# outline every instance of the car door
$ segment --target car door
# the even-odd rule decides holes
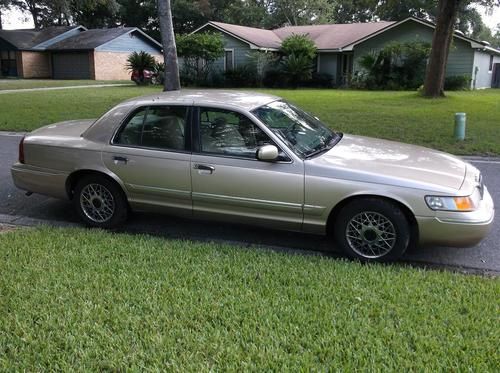
[[[274,228],[300,230],[302,223],[302,209],[304,194],[304,171],[302,162],[293,161],[286,153],[280,150],[280,159],[272,162],[259,161],[256,157],[258,147],[268,144],[275,145],[268,135],[254,122],[244,114],[235,111],[206,107],[197,108],[195,115],[196,122],[194,134],[194,144],[191,166],[193,209],[194,215],[203,218],[218,218],[234,222],[252,223]]]
[[[117,175],[122,181],[125,186],[131,206],[136,209],[158,210],[185,215],[192,215],[190,163],[191,153],[190,147],[191,137],[190,108],[185,106],[177,106],[157,105],[138,108],[131,113],[118,130],[110,143],[105,148],[103,152],[103,161],[107,168]]]

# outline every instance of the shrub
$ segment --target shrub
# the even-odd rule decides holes
[[[196,33],[176,36],[177,49],[178,56],[182,58],[181,77],[181,83],[184,79],[183,85],[189,85],[193,84],[200,85],[206,85],[209,80],[212,66],[214,61],[224,56],[224,44],[221,35],[212,33]]]
[[[286,75],[284,71],[280,69],[275,67],[266,71],[263,81],[263,85],[268,88],[283,88],[287,86],[287,79]]]
[[[293,34],[285,39],[282,43],[280,50],[283,55],[280,66],[281,70],[285,73],[287,83],[295,88],[302,83],[306,82],[312,78],[312,72],[313,60],[316,55],[317,49],[313,41],[306,35],[299,35]]]
[[[305,86],[309,87],[320,88],[329,88],[333,87],[333,77],[331,74],[325,73],[319,73],[315,72],[317,73],[312,73],[312,77],[310,81],[305,82]]]
[[[394,42],[387,45],[377,53],[362,56],[359,60],[359,64],[364,71],[355,75],[354,80],[354,86],[370,89],[389,89],[393,90],[406,89],[416,89],[423,83],[425,75],[426,62],[430,52],[430,44],[422,42],[410,42],[402,43]]]
[[[282,69],[285,74],[287,83],[288,83],[295,88],[302,83],[307,81],[312,78],[312,60],[304,55],[299,55],[291,54],[283,59],[282,64]]]
[[[129,55],[126,62],[126,66],[127,70],[132,71],[137,71],[141,72],[145,70],[152,70],[156,62],[152,55],[144,51],[134,52]]]
[[[164,84],[165,76],[165,64],[162,62],[156,62],[153,67],[152,69],[153,73],[153,78],[152,83],[155,84],[162,85]]]
[[[299,56],[304,56],[312,61],[317,53],[317,49],[314,43],[311,38],[307,35],[302,35],[294,34],[286,38],[285,38],[281,45],[280,51],[283,55],[288,56],[292,55]]]
[[[444,90],[449,91],[466,90],[470,88],[471,79],[469,76],[465,75],[458,75],[456,76],[447,76],[445,79],[444,86]]]
[[[255,51],[250,51],[247,55],[249,61],[249,65],[251,66],[255,73],[256,86],[262,86],[267,72],[274,64],[275,66],[277,62],[279,57],[276,53],[271,52]]]
[[[225,85],[229,87],[254,87],[257,85],[256,72],[255,68],[252,66],[247,64],[247,65],[238,66],[230,70],[228,70],[224,73]]]
[[[153,70],[156,64],[154,57],[148,53],[144,51],[139,52],[134,52],[129,55],[126,62],[125,66],[128,71],[132,72],[132,79],[138,84],[149,84],[151,80],[144,78],[144,70]]]

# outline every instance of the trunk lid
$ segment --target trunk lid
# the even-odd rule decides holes
[[[48,125],[35,130],[28,134],[28,136],[53,137],[78,137],[95,122],[95,119],[87,119],[85,120],[73,120],[60,122]]]

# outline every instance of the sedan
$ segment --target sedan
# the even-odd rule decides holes
[[[385,261],[397,259],[410,247],[425,245],[462,247],[475,245],[485,237],[492,225],[494,213],[493,201],[477,168],[454,156],[422,147],[332,131],[317,118],[276,96],[238,91],[195,90],[170,92],[132,99],[117,105],[97,120],[73,120],[45,126],[26,135],[19,144],[19,160],[11,169],[14,184],[21,189],[71,201],[84,223],[93,227],[114,228],[124,223],[131,211],[156,211],[181,216],[258,225],[266,227],[331,236],[333,246],[342,249],[348,256],[364,261]]]

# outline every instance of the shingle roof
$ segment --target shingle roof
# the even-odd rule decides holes
[[[292,26],[280,28],[272,31],[282,40],[293,34],[306,34],[315,42],[316,46],[319,50],[327,50],[340,49],[389,26],[397,22],[390,22],[383,21],[379,22],[344,24],[319,25],[305,26]]]
[[[98,29],[91,29],[53,44],[46,49],[53,50],[91,50],[135,29],[134,27],[119,27],[121,28]]]
[[[30,49],[43,42],[53,38],[79,26],[56,26],[52,27],[48,27],[43,29],[31,29],[9,30],[0,30],[0,37],[20,50]]]
[[[279,48],[283,39],[293,34],[307,34],[315,42],[316,46],[319,50],[332,50],[344,47],[396,23],[397,22],[391,22],[382,21],[380,22],[345,24],[314,25],[304,26],[290,26],[272,30],[268,30],[217,22],[210,22],[207,24],[213,26],[248,42],[260,48]]]
[[[222,29],[228,33],[251,43],[258,47],[263,48],[279,48],[282,41],[273,31],[269,30],[224,23],[218,22],[209,22],[209,24],[221,29]]]

